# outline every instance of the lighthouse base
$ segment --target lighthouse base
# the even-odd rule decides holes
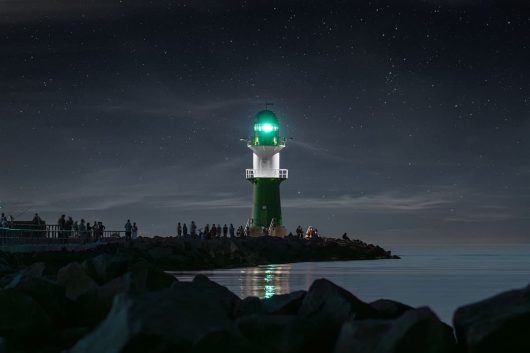
[[[283,226],[278,226],[271,230],[267,231],[262,227],[256,226],[252,226],[254,227],[251,227],[249,232],[249,236],[253,237],[257,237],[266,235],[278,237],[284,237],[288,235],[287,229]]]

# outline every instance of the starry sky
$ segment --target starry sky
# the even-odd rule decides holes
[[[243,171],[253,165],[251,152],[240,139],[250,135],[254,115],[269,101],[280,120],[284,136],[293,138],[281,155],[282,168],[289,168],[289,180],[282,184],[283,217],[288,228],[314,226],[327,236],[348,235],[377,243],[463,243],[520,242],[530,240],[530,6],[518,1],[403,1],[285,0],[279,1],[193,0],[183,1],[43,0],[0,0],[0,203],[3,212],[28,220],[37,212],[51,224],[62,214],[107,223],[107,229],[122,229],[127,217],[137,222],[143,235],[174,235],[176,221],[243,225],[250,214],[251,188]]]

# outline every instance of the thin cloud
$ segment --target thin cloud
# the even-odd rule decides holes
[[[358,197],[354,197],[350,195],[345,195],[335,198],[305,198],[287,199],[284,203],[284,207],[291,208],[305,209],[310,208],[335,209],[350,209],[372,211],[418,211],[437,208],[452,202],[446,194],[434,195],[401,196],[393,194],[389,194],[379,193],[381,194],[365,195]]]

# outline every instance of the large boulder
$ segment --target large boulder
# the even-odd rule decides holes
[[[34,266],[33,268],[29,268],[16,275],[14,279],[5,287],[8,289],[13,289],[20,293],[23,293],[29,296],[43,308],[52,320],[55,327],[63,327],[68,324],[68,320],[67,315],[70,302],[66,299],[64,287],[42,276],[43,266]]]
[[[346,321],[353,318],[357,319],[378,318],[379,316],[377,311],[369,305],[365,303],[346,290],[338,286],[326,279],[318,279],[312,284],[304,298],[301,306],[299,310],[299,315],[303,317],[313,317],[317,316],[321,319],[335,323],[341,324]]]
[[[16,286],[19,282],[23,281],[28,278],[39,278],[43,277],[44,271],[46,267],[45,263],[39,262],[31,265],[19,271],[20,272],[13,273],[2,278],[2,287],[7,288],[12,288]]]
[[[146,261],[138,261],[129,267],[129,270],[132,274],[132,279],[135,289],[142,291],[153,291],[169,287],[178,280],[173,276],[159,269]]]
[[[263,348],[268,352],[283,352],[288,350],[290,341],[289,332],[289,328],[296,323],[297,319],[295,315],[279,315],[257,314],[243,316],[237,320],[237,325],[239,330],[244,337],[256,345]]]
[[[121,275],[127,271],[128,261],[126,257],[122,256],[105,254],[102,254],[84,261],[82,265],[88,275],[101,284],[105,283]]]
[[[338,337],[334,353],[362,353],[366,352],[377,353],[453,353],[455,349],[455,342],[451,327],[441,322],[429,308],[424,307],[407,311],[396,320],[372,320],[350,321],[344,324]]]
[[[250,296],[240,301],[236,302],[234,311],[234,315],[236,318],[264,312],[262,302],[259,298]]]
[[[458,308],[454,315],[453,322],[458,342],[462,349],[470,353],[508,352],[513,353],[530,352],[530,341],[527,336],[530,325],[530,286],[523,289],[508,291],[479,302]]]
[[[300,290],[286,294],[274,295],[268,298],[262,300],[262,304],[264,311],[271,314],[288,315],[293,315],[297,314],[300,307],[301,306],[306,294],[306,291]]]
[[[9,289],[0,291],[0,336],[5,337],[10,341],[18,342],[24,346],[40,344],[32,340],[46,337],[52,329],[52,320],[43,308],[29,295],[13,289]]]
[[[360,319],[379,318],[378,312],[368,304],[363,302],[349,292],[342,288],[325,279],[319,279],[312,284],[304,298],[298,312],[298,317],[297,322],[290,326],[288,337],[290,337],[288,351],[319,352],[328,352],[332,350],[336,340],[338,333],[344,322],[356,319]]]
[[[88,293],[97,291],[98,285],[91,277],[87,275],[83,267],[78,262],[73,262],[60,269],[57,274],[57,282],[65,288],[66,297],[74,301],[83,295]]]
[[[196,275],[192,282],[192,286],[188,287],[184,282],[175,282],[172,287],[177,289],[182,288],[188,291],[190,287],[192,291],[200,291],[203,297],[208,298],[214,298],[217,303],[232,316],[236,305],[241,299],[225,287],[220,285],[203,275]]]
[[[376,310],[379,314],[381,318],[393,319],[398,317],[408,311],[413,309],[412,307],[402,303],[395,301],[387,299],[380,299],[373,302],[369,303],[370,306]]]
[[[175,282],[171,288],[155,292],[141,293],[126,292],[116,296],[110,313],[97,329],[77,343],[70,351],[75,353],[88,352],[104,352],[108,353],[127,352],[171,352],[175,351],[184,352],[190,351],[195,344],[202,342],[208,346],[203,340],[213,333],[221,333],[223,337],[229,336],[243,338],[238,335],[235,324],[232,319],[234,306],[237,297],[225,288],[214,283],[205,278],[200,277],[192,282]]]

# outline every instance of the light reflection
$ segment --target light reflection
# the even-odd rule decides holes
[[[290,281],[290,277],[292,269],[292,264],[284,264],[280,265],[267,265],[250,268],[194,272],[196,271],[172,272],[179,280],[186,281],[191,281],[196,274],[200,273],[206,275],[212,280],[226,286],[242,298],[253,296],[261,298],[269,298],[274,295],[281,294],[285,294],[291,292]]]
[[[261,266],[249,269],[245,273],[241,273],[241,282],[240,289],[242,297],[251,296],[255,296],[261,298],[269,298],[274,295],[279,294],[284,294],[290,292],[289,278],[291,270],[291,265],[287,264],[288,265],[271,265]]]

